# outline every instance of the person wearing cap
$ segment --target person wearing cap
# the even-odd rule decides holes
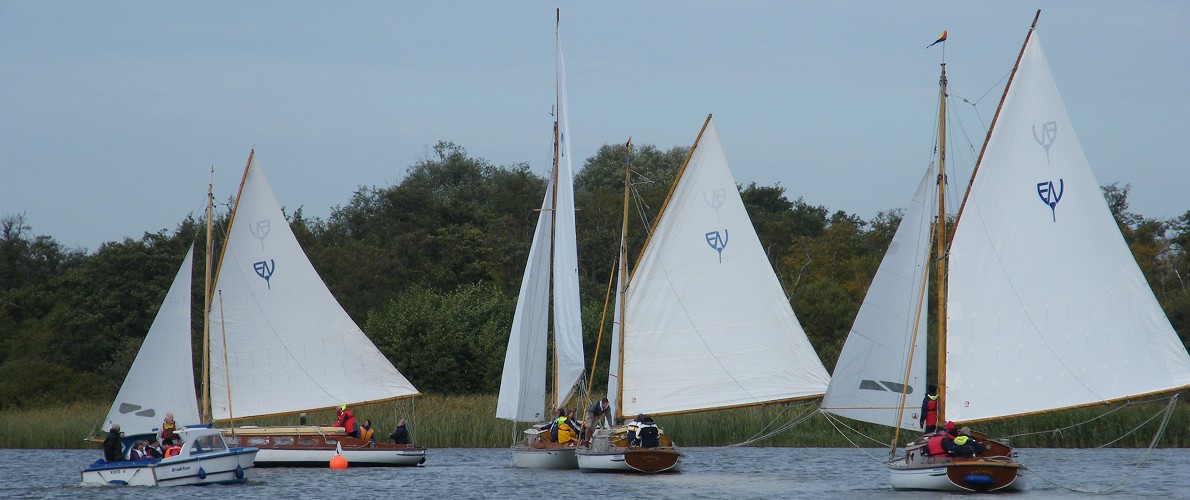
[[[347,436],[358,438],[360,437],[359,429],[354,414],[348,409],[346,404],[342,404],[340,408],[337,411],[337,420],[334,426],[337,427],[343,427]]]
[[[937,426],[938,406],[938,387],[932,384],[927,386],[927,391],[926,395],[923,399],[920,415],[920,425],[923,429],[925,434],[935,432]]]
[[[949,451],[956,457],[973,457],[984,451],[983,447],[977,440],[970,436],[970,429],[965,426],[958,431],[958,435],[953,438],[954,447]]]

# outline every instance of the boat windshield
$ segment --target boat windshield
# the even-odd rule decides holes
[[[196,454],[226,451],[226,445],[220,435],[207,435],[198,437],[193,444],[192,453]]]

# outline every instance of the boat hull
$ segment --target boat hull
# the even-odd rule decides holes
[[[576,452],[579,470],[591,472],[642,472],[646,473],[677,472],[680,467],[681,454],[668,436],[663,433],[660,437],[661,446],[650,448],[628,446],[627,433],[626,429],[622,427],[617,429],[598,429],[587,445],[579,448]]]
[[[387,443],[374,443],[350,437],[343,434],[342,428],[329,427],[259,427],[248,428],[223,429],[224,435],[229,443],[258,448],[260,452],[256,460],[256,467],[327,467],[331,459],[337,454],[343,455],[350,467],[411,467],[425,463],[426,448],[416,446]]]
[[[157,460],[106,462],[98,461],[82,471],[82,483],[100,485],[167,486],[238,483],[245,480],[245,470],[252,468],[257,454],[256,449],[234,448],[224,452],[214,453],[198,457],[173,457]]]
[[[983,433],[972,433],[984,445],[984,451],[972,458],[934,457],[925,454],[928,436],[924,436],[907,446],[905,455],[889,463],[890,481],[895,490],[917,490],[975,492],[1018,491],[1024,487],[1020,476],[1021,465],[1012,458],[1014,454],[1011,447],[993,440],[987,440]]]
[[[574,469],[579,468],[575,448],[533,448],[525,446],[514,446],[513,451],[513,460],[514,466],[521,468],[550,469]]]

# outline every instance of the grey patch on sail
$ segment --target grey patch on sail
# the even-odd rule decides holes
[[[118,410],[122,414],[126,414],[138,411],[142,409],[141,406],[129,403],[121,403]]]
[[[887,391],[889,392],[911,394],[914,392],[911,386],[907,386],[902,384],[886,381],[862,380],[859,386],[859,389],[864,390]]]

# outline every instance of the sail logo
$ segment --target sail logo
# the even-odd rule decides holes
[[[268,219],[258,221],[254,224],[249,225],[250,233],[260,241],[262,246],[262,251],[264,248],[264,239],[268,236],[271,227],[270,222]]]
[[[717,216],[720,209],[724,205],[726,198],[726,191],[723,189],[712,190],[709,199],[704,193],[704,202],[715,211]]]
[[[1064,180],[1060,178],[1056,188],[1053,181],[1044,181],[1036,184],[1038,194],[1042,202],[1050,207],[1053,221],[1056,222],[1056,206],[1060,201],[1064,192]]]
[[[722,253],[726,246],[727,246],[729,237],[727,229],[725,228],[721,235],[719,231],[713,231],[705,233],[704,237],[708,245],[718,253],[719,261],[722,264]]]
[[[889,381],[861,380],[859,387],[860,390],[874,390],[874,391],[910,394],[914,392],[911,386]]]
[[[268,261],[259,261],[254,263],[253,267],[257,275],[266,281],[266,285],[271,291],[271,277],[275,271],[275,263],[273,259],[269,259]]]
[[[1050,148],[1056,141],[1057,127],[1057,122],[1045,122],[1041,127],[1040,134],[1036,125],[1032,126],[1033,136],[1037,143],[1045,149],[1047,157],[1047,165],[1050,160],[1049,154]]]

